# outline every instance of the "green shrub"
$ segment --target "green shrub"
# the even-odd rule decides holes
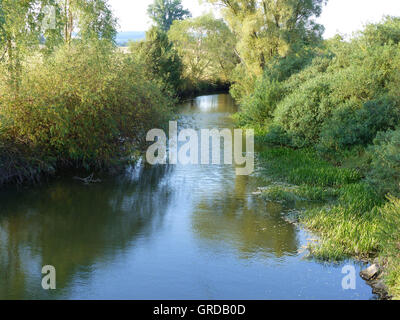
[[[378,39],[372,40],[370,30],[348,42],[338,38],[326,41],[324,49],[318,54],[311,55],[306,59],[288,57],[268,67],[263,77],[255,82],[249,82],[244,91],[250,91],[241,100],[241,110],[239,114],[239,124],[272,128],[270,137],[264,139],[270,142],[277,137],[277,144],[282,144],[281,137],[290,137],[290,146],[301,147],[318,144],[321,151],[332,153],[350,149],[355,146],[370,144],[378,131],[390,129],[397,125],[399,121],[400,96],[399,92],[400,78],[398,71],[400,64],[400,47],[397,36],[399,25],[397,19],[388,19],[381,24],[368,26],[371,30],[380,29]],[[241,86],[248,82],[241,80]],[[288,70],[288,66],[292,66],[294,70]],[[310,57],[314,57],[310,63]],[[280,128],[279,132],[274,128]]]
[[[278,125],[270,125],[267,132],[263,137],[263,141],[267,143],[272,145],[285,146],[292,146],[293,142],[292,138],[283,128]]]
[[[375,24],[370,24],[366,26],[365,30],[361,33],[362,39],[368,46],[379,45],[391,44],[396,44],[400,43],[400,17],[394,17],[386,16],[382,22]]]
[[[25,160],[33,156],[46,164],[52,159],[52,166],[62,166],[105,167],[116,164],[129,158],[133,150],[144,144],[147,130],[164,125],[171,115],[172,102],[160,89],[158,85],[145,79],[145,69],[126,55],[119,54],[91,44],[66,46],[47,58],[38,57],[26,64],[17,93],[8,87],[8,81],[0,81],[0,117],[3,121],[1,140],[13,145],[17,151],[10,154],[19,155]],[[9,163],[18,172],[18,161]]]
[[[371,159],[371,170],[368,178],[381,194],[391,193],[399,197],[400,193],[400,185],[399,187],[400,179],[400,129],[379,133],[374,141],[374,145],[369,148],[369,152]]]
[[[388,97],[383,97],[378,99],[366,102],[361,109],[356,109],[351,106],[337,110],[330,119],[326,121],[322,129],[320,142],[318,148],[324,152],[337,152],[341,150],[346,150],[358,145],[366,146],[371,143],[379,131],[385,131],[389,129],[394,129],[400,120],[399,109],[395,105]]]
[[[129,48],[133,56],[137,63],[142,64],[146,71],[146,78],[154,82],[158,82],[164,92],[174,95],[180,93],[183,89],[183,64],[177,52],[173,47],[173,43],[169,41],[167,33],[153,26],[146,34],[146,40],[137,42],[129,42]]]
[[[296,144],[300,147],[317,141],[319,136],[320,128],[325,120],[330,116],[333,107],[329,99],[329,96],[332,90],[330,85],[330,81],[325,75],[311,79],[285,98],[278,106],[275,113],[275,123],[282,127],[290,134],[299,137]]]
[[[259,125],[264,126],[272,120],[273,113],[276,106],[283,96],[283,89],[282,84],[276,81],[265,78],[262,78],[256,82],[254,92],[242,102],[240,111],[237,117],[239,121],[239,125]]]

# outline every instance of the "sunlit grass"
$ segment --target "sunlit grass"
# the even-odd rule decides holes
[[[299,185],[305,184],[310,186],[327,187],[339,186],[350,183],[359,181],[362,177],[357,170],[348,168],[338,168],[333,166],[328,162],[321,159],[310,149],[295,150],[281,147],[283,148],[271,148],[261,153],[261,157],[266,163],[267,174],[284,179],[286,182]]]
[[[379,233],[379,226],[380,222],[377,210],[373,210],[362,215],[355,215],[351,209],[338,205],[331,208],[326,207],[321,209],[308,210],[301,214],[300,221],[309,228],[321,236],[321,242],[317,245],[310,247],[311,253],[317,258],[324,260],[333,260],[335,261],[353,257],[364,259],[372,258],[376,256],[381,248],[381,241]]]
[[[261,154],[261,158],[265,163],[266,175],[280,182],[266,187],[262,193],[263,197],[270,201],[278,201],[293,206],[299,201],[321,201],[321,206],[300,212],[298,219],[306,227],[320,236],[320,241],[309,245],[310,254],[315,258],[327,261],[340,261],[351,257],[364,260],[371,260],[377,257],[386,262],[385,280],[391,296],[400,300],[400,200],[391,197],[389,202],[364,180],[362,175],[357,169],[338,167],[320,158],[316,152],[311,149],[298,150],[281,147],[273,147]]]

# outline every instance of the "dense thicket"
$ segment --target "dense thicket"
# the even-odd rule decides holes
[[[325,0],[301,0],[297,1],[289,0],[257,0],[253,1],[243,0],[207,0],[222,7],[222,13],[224,17],[237,39],[235,52],[241,61],[236,67],[232,77],[233,86],[230,90],[236,99],[242,101],[244,97],[253,91],[255,79],[260,76],[273,59],[297,54],[305,48],[315,46],[321,39],[323,27],[314,21],[321,13]]]
[[[374,175],[381,173],[380,178],[370,178],[375,181],[380,180],[381,185],[391,180],[391,188],[383,187],[385,191],[398,192],[398,183],[396,177],[399,171],[397,161],[386,153],[399,153],[396,147],[396,131],[391,131],[384,135],[377,133],[398,129],[400,122],[400,95],[398,89],[400,85],[399,73],[400,61],[400,18],[387,17],[382,23],[369,25],[353,39],[346,41],[339,37],[329,40],[305,53],[274,59],[257,80],[254,90],[242,100],[241,111],[236,117],[241,124],[253,126],[264,133],[265,141],[295,147],[315,146],[326,156],[332,157],[358,147],[364,148],[372,144],[376,136],[371,155]],[[386,172],[386,179],[382,171]],[[388,176],[395,177],[388,180]]]
[[[149,70],[146,62],[129,55],[120,54],[114,45],[115,21],[105,1],[28,1],[20,2],[1,0],[0,5],[0,49],[2,54],[0,64],[0,183],[16,180],[36,179],[44,172],[53,172],[61,167],[71,166],[89,168],[109,167],[131,159],[135,151],[142,148],[147,130],[163,126],[171,115],[174,100],[166,92],[164,83],[171,79],[162,79],[162,74],[152,79],[148,77]],[[44,9],[49,3],[55,5],[57,15],[64,14],[50,30],[42,30]]]
[[[146,70],[146,78],[154,82],[158,83],[165,93],[173,97],[178,95],[183,91],[184,85],[183,71],[184,65],[181,58],[169,38],[166,32],[156,27],[152,27],[146,34],[146,40],[135,42],[129,42],[129,47],[132,58],[139,64],[143,65]]]
[[[311,42],[302,37],[270,55],[263,64],[266,54],[256,46],[258,26],[270,43],[277,45],[267,21],[276,17],[270,15],[264,22],[245,29],[246,21],[252,21],[263,12],[262,6],[249,7],[250,1],[219,1],[227,6],[228,16],[237,22],[239,30],[251,30],[249,34],[236,32],[239,39],[237,50],[241,57],[241,63],[236,67],[233,93],[240,103],[240,112],[235,115],[238,124],[256,129],[261,142],[271,145],[260,157],[267,164],[268,175],[286,183],[268,186],[263,194],[267,199],[287,204],[299,201],[329,201],[324,205],[299,213],[299,220],[321,235],[321,242],[309,247],[314,256],[322,259],[335,260],[353,257],[372,259],[378,257],[379,263],[385,266],[384,279],[390,295],[396,298],[400,297],[400,265],[398,232],[400,217],[400,104],[400,18],[387,17],[380,23],[367,25],[363,31],[346,40],[339,36],[326,41],[318,40],[317,28],[303,28],[306,24],[300,24],[293,29],[296,34],[314,34]],[[285,4],[303,4],[318,16],[320,1],[266,1],[250,2],[281,7]],[[241,53],[241,40],[252,47]],[[254,63],[252,69],[246,60]],[[286,39],[281,32],[279,39]]]

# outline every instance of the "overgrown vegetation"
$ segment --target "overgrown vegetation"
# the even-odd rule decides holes
[[[381,258],[387,266],[386,279],[391,294],[399,299],[399,241],[397,236],[400,225],[398,216],[400,189],[400,98],[398,89],[400,82],[398,70],[400,65],[400,18],[386,17],[381,23],[369,25],[350,40],[345,40],[338,36],[316,44],[273,56],[265,66],[263,74],[255,77],[253,90],[240,96],[241,110],[235,117],[239,125],[255,128],[260,142],[270,145],[270,149],[260,156],[269,164],[267,174],[285,183],[272,185],[263,190],[264,197],[269,200],[283,201],[289,205],[299,201],[325,201],[317,208],[309,209],[300,214],[300,221],[321,235],[321,242],[311,247],[312,255],[325,260],[337,260],[353,257],[365,259]]]
[[[256,129],[259,141],[272,147],[260,156],[268,163],[268,175],[284,183],[271,185],[263,192],[266,199],[292,204],[298,201],[321,201],[321,206],[301,213],[300,220],[322,236],[320,245],[310,248],[317,258],[337,260],[352,256],[369,259],[378,256],[387,264],[386,279],[391,295],[400,299],[400,259],[399,255],[400,198],[400,18],[387,17],[380,23],[367,25],[358,35],[346,40],[339,36],[329,40],[322,40],[323,27],[315,22],[326,0],[207,0],[222,8],[223,19],[217,19],[210,13],[194,19],[178,0],[156,0],[147,12],[156,24],[147,32],[145,41],[130,43],[130,54],[120,54],[115,46],[116,22],[106,0],[0,0],[0,183],[38,179],[42,173],[52,173],[62,167],[106,168],[129,160],[142,144],[148,129],[163,126],[172,115],[175,102],[180,98],[200,93],[231,87],[231,93],[240,104],[240,112],[234,116],[239,125]],[[54,8],[54,24],[50,28],[46,9],[49,4]]]
[[[52,173],[61,167],[107,168],[132,159],[133,154],[143,146],[146,133],[151,128],[163,126],[170,118],[175,100],[165,92],[164,78],[149,79],[147,65],[127,55],[119,54],[114,46],[115,22],[106,1],[72,1],[28,1],[20,2],[1,0],[0,5],[0,52],[4,53],[0,66],[0,183],[38,179],[42,173]],[[54,5],[59,18],[51,30],[43,30],[43,10],[48,3]],[[74,36],[74,27],[78,27],[78,34]]]
[[[162,80],[168,94],[181,98],[192,97],[197,95],[229,90],[233,70],[238,62],[238,58],[235,53],[236,38],[223,19],[217,19],[210,13],[192,19],[190,12],[182,7],[181,0],[156,0],[149,8],[148,13],[156,24],[146,34],[146,39],[142,41],[129,43],[129,51],[137,61],[144,63],[148,71],[148,78],[152,81]]]
[[[215,19],[212,14],[206,14],[200,17],[179,21],[175,21],[168,33],[168,37],[172,41],[182,60],[184,66],[183,75],[185,81],[182,90],[184,95],[189,95],[203,92],[211,89],[228,89],[232,73],[238,61],[234,51],[236,40],[234,35],[226,24],[222,19]]]
[[[320,236],[320,242],[308,244],[310,251],[314,257],[322,260],[337,261],[353,257],[364,260],[372,260],[378,257],[382,264],[386,265],[385,280],[389,288],[389,293],[395,298],[399,298],[399,280],[398,273],[400,261],[398,229],[400,221],[400,200],[390,196],[387,203],[384,197],[367,181],[358,169],[338,167],[321,158],[314,149],[294,149],[286,147],[272,147],[261,154],[261,159],[265,162],[266,174],[276,182],[263,189],[262,195],[266,200],[283,202],[289,207],[296,207],[306,201],[315,201],[320,204],[298,212],[298,220]]]

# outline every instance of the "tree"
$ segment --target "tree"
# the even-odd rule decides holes
[[[323,27],[314,21],[312,17],[318,17],[321,13],[323,4],[328,0],[207,0],[211,3],[220,4],[223,8],[223,13],[231,28],[234,32],[238,39],[237,47],[237,53],[241,60],[246,70],[251,74],[260,75],[268,62],[271,58],[279,56],[285,56],[300,46],[310,44],[321,38]]]
[[[33,0],[16,1],[10,0],[0,0],[0,61],[4,60],[7,66],[10,84],[13,89],[17,90],[21,71],[21,62],[24,54],[32,50],[35,46],[39,45],[39,40],[40,28],[38,23],[41,12],[41,2]]]
[[[144,41],[136,42],[130,42],[129,47],[136,60],[146,68],[149,79],[156,82],[161,80],[160,86],[165,90],[172,90],[176,93],[180,90],[182,83],[182,76],[183,68],[181,60],[165,32],[153,26],[146,34],[146,38]]]
[[[236,40],[233,34],[223,20],[214,18],[213,14],[209,14],[194,18],[181,21],[175,21],[172,26],[168,34],[182,58],[185,68],[185,77],[193,81],[206,80],[212,80],[210,81],[220,80],[224,82],[228,82],[232,71],[238,62],[234,52]]]
[[[54,47],[63,43],[70,43],[73,34],[76,33],[78,38],[83,41],[94,40],[105,40],[112,44],[116,34],[116,19],[114,18],[106,0],[23,0],[19,1],[11,0],[0,0],[0,60],[6,61],[9,74],[10,82],[17,89],[21,71],[21,62],[24,56],[35,51],[41,43],[41,38],[46,49],[52,51]],[[46,8],[50,7],[54,8],[55,19],[55,25],[45,31],[43,28],[44,19],[46,19]]]
[[[184,9],[182,5],[181,0],[155,0],[153,4],[148,7],[148,14],[158,27],[163,30],[167,32],[170,28],[173,22],[177,20],[183,20],[192,16],[188,9]]]
[[[64,42],[69,43],[71,42],[74,32],[76,33],[78,38],[85,41],[90,40],[105,40],[113,43],[117,32],[116,29],[117,21],[113,16],[107,0],[56,0],[54,3],[57,7],[59,14],[60,12],[61,23],[58,30],[59,34],[63,34],[63,38]]]

